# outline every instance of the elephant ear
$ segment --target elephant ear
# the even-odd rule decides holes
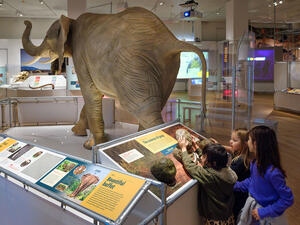
[[[70,27],[71,21],[71,19],[62,15],[61,16],[59,22],[61,27],[58,38],[57,46],[59,58],[59,69],[58,73],[62,72],[61,71],[62,66],[64,58],[64,47],[67,40]]]

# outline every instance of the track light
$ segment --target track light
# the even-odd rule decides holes
[[[23,16],[22,12],[18,11],[16,13],[17,16],[22,17]]]

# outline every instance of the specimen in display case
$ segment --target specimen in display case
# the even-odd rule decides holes
[[[85,147],[90,149],[92,145],[107,141],[104,132],[104,123],[102,115],[102,99],[103,95],[115,98],[119,100],[121,107],[136,117],[139,123],[139,130],[148,128],[163,123],[161,111],[166,103],[175,83],[180,63],[180,52],[196,52],[201,59],[203,84],[206,84],[206,63],[202,50],[192,45],[178,40],[169,30],[156,15],[146,9],[135,7],[124,10],[117,14],[100,14],[84,13],[75,20],[62,15],[60,19],[54,22],[49,29],[41,45],[37,47],[33,45],[29,38],[32,26],[31,22],[25,21],[26,28],[23,34],[22,40],[25,51],[37,59],[41,57],[50,57],[49,62],[59,59],[59,68],[61,68],[64,57],[73,57],[74,64],[85,103],[79,120],[72,131],[76,134],[85,134],[85,130],[89,128],[94,137],[85,143]],[[205,87],[203,87],[202,96],[203,111],[205,112]]]

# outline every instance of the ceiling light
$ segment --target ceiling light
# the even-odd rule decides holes
[[[277,2],[272,3],[275,5],[273,6],[277,6],[278,5]]]
[[[23,16],[22,12],[18,11],[16,13],[17,16],[22,17]]]
[[[218,15],[220,15],[220,12],[215,13]]]
[[[43,0],[39,0],[40,4],[44,4],[44,1]]]
[[[0,3],[0,7],[3,6],[3,0],[1,0]]]
[[[159,4],[160,6],[164,5],[164,2],[160,2]]]
[[[279,2],[279,4],[282,4],[284,2],[281,0]]]
[[[268,7],[271,7],[273,5],[269,4]]]

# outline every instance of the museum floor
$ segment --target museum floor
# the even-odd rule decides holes
[[[300,128],[300,115],[282,112],[273,110],[273,95],[269,94],[254,94],[254,100],[252,118],[260,118],[269,120],[278,121],[277,133],[280,147],[282,164],[287,173],[287,183],[291,188],[294,194],[295,202],[293,206],[287,210],[287,215],[290,225],[300,224],[300,176],[299,172],[300,158],[300,136],[299,132]],[[71,131],[71,125],[67,126],[53,127],[26,127],[12,128],[6,131],[9,135],[21,138],[28,141],[35,142],[40,145],[66,152],[66,153],[87,159],[91,159],[91,152],[82,148],[82,144],[86,137],[75,137]],[[227,144],[230,138],[231,122],[230,111],[223,117],[227,119],[217,121],[211,121],[215,118],[208,117],[205,121],[205,132],[201,134],[207,137],[213,137],[223,144]],[[133,133],[137,130],[137,125],[131,125],[124,127],[116,122],[115,129],[106,129],[106,133],[111,137],[108,139],[113,139],[119,136],[123,136],[129,132]],[[219,106],[230,109],[231,103],[223,101],[215,93],[207,92],[207,100],[208,106]],[[190,97],[185,93],[174,93],[170,98],[178,98],[183,100],[200,101],[200,97]],[[195,128],[195,119],[193,119],[185,125]],[[208,113],[211,109],[208,107]],[[50,131],[51,135],[47,135]]]

